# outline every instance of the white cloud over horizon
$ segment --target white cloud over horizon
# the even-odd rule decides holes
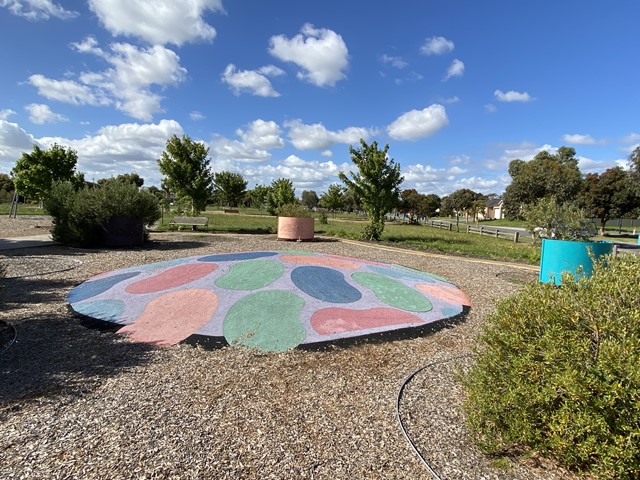
[[[78,12],[67,10],[60,5],[50,0],[0,0],[0,7],[5,7],[13,14],[27,19],[31,21],[49,20],[52,17],[63,20],[67,20],[78,17]]]
[[[428,137],[432,135],[449,124],[445,107],[439,104],[434,104],[421,110],[412,110],[403,114],[391,123],[387,128],[387,132],[391,138],[398,140],[416,140],[420,138]]]
[[[561,137],[563,141],[571,144],[580,145],[594,145],[598,143],[591,135],[579,134],[566,134]]]
[[[534,99],[526,92],[520,92],[512,90],[505,92],[501,90],[495,90],[494,95],[498,101],[507,103],[514,102],[521,102],[525,103]]]
[[[29,118],[31,122],[35,124],[40,125],[47,123],[65,122],[68,121],[68,118],[60,114],[53,112],[48,105],[44,104],[37,104],[33,103],[25,106],[25,108],[29,114]]]
[[[440,36],[434,36],[426,39],[424,43],[420,48],[420,52],[425,55],[442,55],[450,52],[454,50],[455,46],[453,41],[449,40],[444,37]]]
[[[290,39],[283,35],[276,35],[271,37],[269,43],[269,53],[280,60],[294,64],[302,69],[297,73],[297,78],[317,86],[334,86],[339,81],[347,77],[344,72],[348,66],[348,49],[342,37],[334,31],[323,28],[315,28],[311,23],[307,23],[302,26],[299,33]]]
[[[207,11],[218,12],[224,12],[221,0],[182,0],[178,2],[171,0],[155,0],[151,2],[140,0],[89,0],[89,7],[96,15],[104,27],[115,36],[120,35],[137,37],[151,44],[162,45],[170,43],[179,46],[191,42],[211,42],[216,36],[216,29],[205,22],[203,16]]]
[[[273,87],[270,81],[267,77],[285,75],[284,71],[272,65],[268,65],[257,70],[236,70],[235,64],[228,64],[221,77],[223,82],[229,85],[234,95],[238,96],[244,92],[248,92],[255,96],[270,97],[279,97],[280,95]]]
[[[342,130],[334,131],[330,131],[322,123],[309,124],[305,124],[299,119],[286,121],[284,125],[288,128],[288,136],[291,143],[294,147],[300,150],[325,150],[336,144],[358,144],[361,138],[367,140],[378,132],[376,129],[369,129],[362,127],[349,127]]]

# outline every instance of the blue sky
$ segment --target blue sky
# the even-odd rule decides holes
[[[502,193],[510,181],[507,164],[516,157],[527,161],[542,149],[553,150],[564,145],[576,148],[583,174],[625,164],[629,154],[640,142],[640,63],[636,58],[640,48],[640,2],[580,0],[522,2],[503,0],[346,1],[168,0],[0,0],[0,173],[8,173],[23,151],[31,151],[33,143],[47,148],[54,142],[74,148],[79,156],[78,168],[90,181],[136,170],[149,186],[161,180],[156,161],[171,134],[186,134],[209,145],[212,169],[242,173],[252,187],[284,176],[293,180],[298,196],[304,190],[326,191],[328,184],[338,182],[338,172],[352,170],[348,148],[363,139],[390,145],[389,155],[400,164],[405,180],[402,187],[442,196],[462,187],[485,193]]]

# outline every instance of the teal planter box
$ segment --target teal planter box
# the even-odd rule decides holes
[[[589,253],[591,251],[595,259],[613,252],[613,243],[609,242],[584,242],[561,240],[547,239],[543,239],[541,255],[539,281],[543,283],[554,283],[557,285],[562,285],[562,275],[565,271],[575,276],[583,276],[590,277],[593,269],[593,263]]]

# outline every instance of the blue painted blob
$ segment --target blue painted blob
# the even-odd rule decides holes
[[[77,312],[83,315],[102,320],[113,322],[118,322],[125,308],[125,303],[121,300],[100,300],[96,301],[83,303],[73,305],[73,309]]]
[[[400,279],[432,283],[437,283],[431,275],[408,269],[402,269],[391,267],[384,267],[371,265],[367,267],[372,271],[379,274],[398,279]]]
[[[134,268],[137,270],[147,270],[163,268],[175,266],[184,264],[191,260],[190,258],[183,258],[181,259],[177,259],[159,262],[149,264],[137,267]]]
[[[247,260],[266,257],[274,256],[278,254],[278,252],[243,252],[241,253],[221,254],[215,255],[211,255],[200,258],[198,261],[203,262],[213,262],[232,261],[236,261]]]
[[[98,295],[108,290],[117,284],[123,281],[135,277],[141,273],[138,271],[132,272],[122,273],[107,277],[91,281],[88,281],[74,288],[68,295],[67,300],[71,303],[79,302]]]
[[[294,269],[291,273],[291,279],[295,286],[308,295],[325,302],[334,303],[350,303],[358,301],[362,296],[360,291],[346,282],[343,274],[336,270],[329,268],[317,266],[302,266]]]
[[[447,307],[442,310],[443,319],[444,318],[450,318],[462,313],[463,310],[462,307],[455,308],[453,307]]]

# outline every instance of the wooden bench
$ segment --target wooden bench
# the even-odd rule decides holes
[[[183,216],[175,216],[169,223],[170,226],[191,226],[192,230],[196,230],[196,226],[208,226],[208,217]]]

